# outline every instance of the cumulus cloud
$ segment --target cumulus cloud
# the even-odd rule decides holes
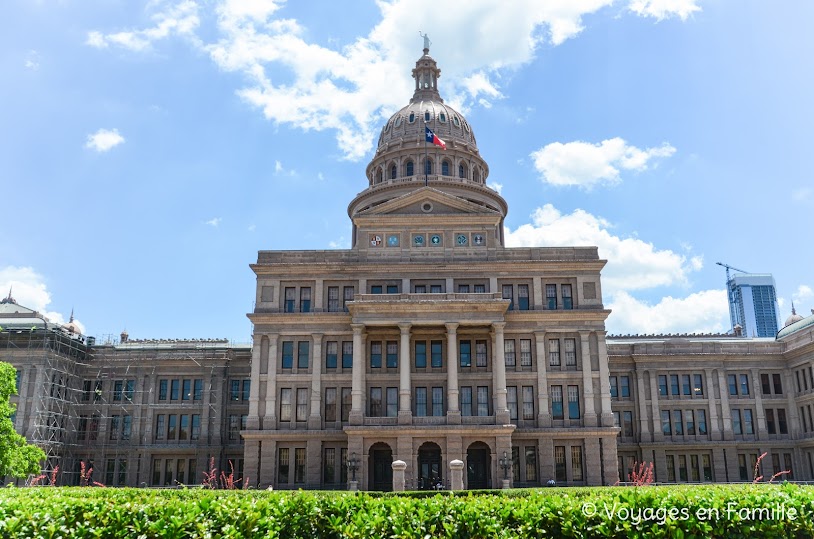
[[[653,312],[652,324],[661,321],[659,332],[722,331],[728,324],[728,306],[724,291],[716,290],[695,293],[683,298],[665,298],[655,305],[632,296],[634,291],[651,291],[656,288],[669,286],[688,287],[690,275],[703,267],[703,258],[686,252],[681,254],[668,249],[660,249],[640,238],[613,235],[611,222],[580,209],[568,214],[564,214],[549,203],[533,212],[532,222],[521,226],[514,230],[506,229],[505,234],[507,247],[551,246],[597,246],[600,257],[609,260],[602,272],[604,303],[614,310],[607,324],[611,332],[657,331],[644,329],[652,326],[636,326],[633,322],[641,322],[646,318],[638,318],[642,313]],[[692,304],[706,310],[690,312],[693,321],[691,325],[681,309]],[[722,294],[721,306],[713,301]]]
[[[487,187],[491,188],[499,194],[501,194],[504,186],[502,183],[494,182],[489,182],[488,184],[487,182]]]
[[[222,218],[218,217],[216,217],[204,222],[206,223],[204,224],[217,228],[222,220]]]
[[[125,138],[119,134],[118,130],[114,128],[115,129],[100,129],[95,133],[88,135],[85,147],[101,153],[108,151],[114,147],[125,142]]]
[[[808,202],[814,198],[814,189],[807,187],[800,187],[802,188],[795,189],[792,193],[792,199],[796,202]]]
[[[648,169],[658,159],[672,156],[677,150],[666,142],[658,147],[641,149],[629,144],[622,138],[616,137],[596,144],[580,141],[564,143],[558,142],[550,143],[531,154],[535,168],[540,174],[543,181],[552,185],[567,186],[577,186],[588,189],[600,184],[615,184],[621,181],[620,170],[640,172]]]
[[[701,7],[697,4],[699,0],[631,0],[628,8],[639,16],[652,17],[660,21],[672,17],[678,17],[683,21],[690,17],[694,13],[701,11]]]
[[[792,295],[792,300],[797,308],[807,303],[810,303],[813,298],[814,300],[814,290],[809,286],[801,283]]]
[[[200,23],[198,12],[199,6],[194,0],[186,0],[166,6],[161,2],[152,2],[151,6],[164,8],[150,16],[155,25],[144,29],[124,31],[106,34],[98,31],[90,31],[84,44],[97,48],[105,48],[111,45],[117,46],[134,51],[142,51],[150,48],[155,41],[167,38],[172,35],[192,36]]]
[[[25,68],[34,71],[38,70],[40,66],[40,57],[39,53],[35,50],[30,50],[27,55],[24,64]]]
[[[337,240],[333,240],[328,243],[330,249],[348,249],[351,247],[350,240],[342,236]]]
[[[0,291],[5,298],[11,288],[13,297],[19,305],[38,311],[53,323],[64,324],[69,319],[61,313],[49,310],[49,306],[52,300],[43,276],[30,267],[8,266],[0,268]],[[85,334],[85,327],[79,320],[73,319],[82,334]]]

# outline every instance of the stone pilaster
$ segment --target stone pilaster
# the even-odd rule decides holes
[[[709,368],[705,369],[704,368],[707,388],[705,397],[706,396],[708,403],[708,430],[711,440],[718,441],[722,439],[721,431],[718,419],[717,405],[714,397],[716,384],[713,375],[713,369]]]
[[[495,401],[495,418],[496,424],[510,424],[510,417],[507,402],[506,375],[504,349],[504,334],[505,322],[494,322],[492,326],[494,334],[494,345],[493,378]],[[508,450],[510,453],[511,449],[510,440],[509,438]]]
[[[277,420],[276,416],[277,408],[277,386],[276,382],[277,378],[277,355],[279,336],[278,334],[268,334],[269,342],[269,360],[266,389],[266,401],[265,414],[262,421],[262,428],[265,430],[272,430],[277,428]]]
[[[311,372],[311,387],[310,410],[308,421],[308,428],[312,430],[316,430],[320,429],[322,424],[321,411],[322,391],[321,387],[322,353],[322,334],[318,333],[312,334],[313,342],[312,360],[310,364]]]
[[[250,392],[249,407],[249,411],[247,421],[247,430],[255,430],[259,429],[260,422],[259,418],[260,368],[260,353],[262,336],[255,335],[252,349],[251,364],[251,386],[253,390]],[[258,477],[255,472],[254,477]]]
[[[352,324],[353,336],[353,355],[352,378],[352,405],[349,417],[349,423],[352,425],[361,425],[363,422],[364,412],[362,406],[365,387],[365,366],[364,332],[365,326],[362,324]]]
[[[734,434],[732,429],[731,412],[729,401],[729,395],[727,383],[723,369],[718,369],[718,378],[720,390],[720,399],[722,412],[723,432],[723,439],[728,441],[730,440],[734,440]]]
[[[581,351],[580,349],[583,378],[584,408],[584,424],[586,427],[593,426],[597,426],[597,415],[595,411],[595,405],[593,387],[593,376],[591,366],[589,332],[580,332]]]
[[[538,404],[537,408],[538,412],[537,419],[538,427],[542,428],[551,426],[551,416],[549,408],[549,402],[547,374],[548,363],[545,350],[545,341],[546,335],[545,331],[537,331],[535,334],[535,341],[537,362],[536,366],[537,370],[537,398]],[[535,283],[539,280],[535,278]]]
[[[457,332],[458,323],[446,323],[447,335],[447,419],[448,423],[461,423],[458,399],[459,398],[458,375]]]
[[[650,430],[650,424],[648,420],[648,415],[647,410],[644,377],[647,374],[637,368],[633,371],[636,377],[637,387],[636,398],[638,406],[639,432],[639,442],[646,443],[652,441]]]
[[[599,372],[600,380],[601,426],[614,426],[613,413],[612,415],[611,400],[609,378],[609,370],[607,348],[604,331],[596,331]]]
[[[651,409],[653,420],[653,438],[655,442],[664,441],[664,434],[661,425],[661,418],[659,400],[659,393],[657,375],[655,370],[650,370],[650,385]]]
[[[408,425],[412,423],[411,399],[411,380],[410,371],[411,361],[410,346],[411,324],[399,324],[400,333],[399,350],[399,399],[398,422],[402,425]]]
[[[750,370],[751,385],[753,390],[755,401],[755,410],[757,423],[755,426],[755,439],[767,439],[767,431],[765,413],[762,400],[762,386],[760,378],[759,369],[755,368]],[[775,427],[777,430],[777,419],[775,419]]]

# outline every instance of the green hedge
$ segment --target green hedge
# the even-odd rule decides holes
[[[652,487],[554,488],[493,492],[417,495],[376,495],[327,492],[294,492],[120,489],[104,488],[0,488],[0,537],[34,537],[175,538],[200,537],[361,538],[489,538],[498,537],[549,538],[565,537],[764,538],[813,537],[814,488],[791,484]]]

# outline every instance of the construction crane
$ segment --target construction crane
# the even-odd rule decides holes
[[[746,274],[750,273],[749,272],[721,262],[716,262],[716,264],[720,266],[725,267],[726,271],[727,284],[731,281],[730,277],[730,269],[736,271]]]

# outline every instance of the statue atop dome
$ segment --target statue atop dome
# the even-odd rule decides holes
[[[424,46],[423,50],[424,54],[428,54],[430,48],[431,42],[427,34],[420,31],[419,30],[419,35],[423,38],[424,42]]]

